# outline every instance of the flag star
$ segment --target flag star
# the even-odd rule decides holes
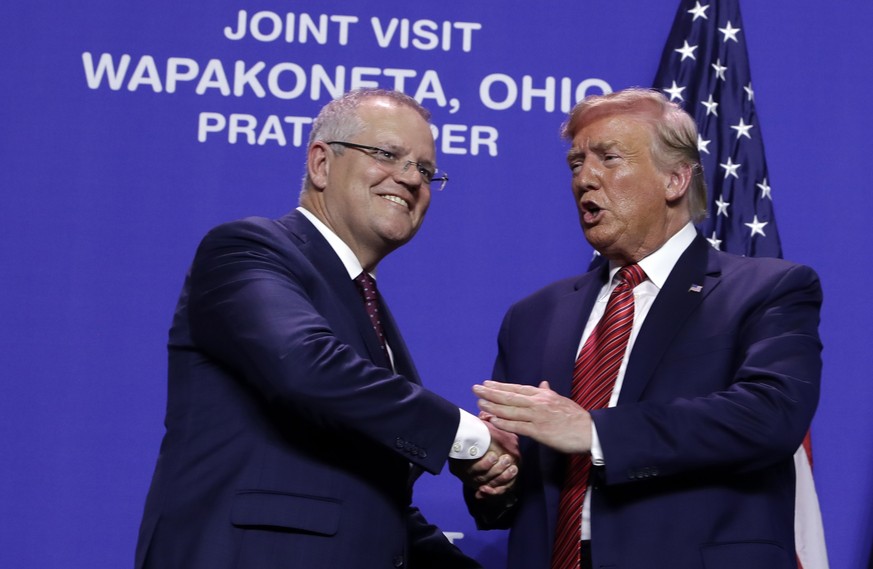
[[[755,215],[752,222],[743,224],[751,229],[751,233],[750,238],[757,234],[759,234],[764,237],[766,236],[763,229],[769,222],[760,222],[757,217],[757,215]]]
[[[716,62],[711,65],[715,71],[717,77],[724,81],[725,79],[725,71],[729,68],[721,65],[720,58],[718,58]]]
[[[725,174],[724,179],[727,179],[728,176],[732,176],[738,179],[737,170],[741,167],[741,163],[734,164],[731,157],[729,157],[726,163],[720,163],[719,166],[725,169]]]
[[[681,94],[685,89],[685,87],[681,87],[677,86],[676,82],[674,80],[672,83],[672,87],[664,89],[665,92],[670,95],[670,101],[677,99],[681,101],[685,101]]]
[[[724,33],[724,44],[730,39],[738,43],[737,34],[741,29],[739,28],[733,28],[731,23],[729,20],[725,28],[718,28],[720,32]]]
[[[771,192],[771,188],[768,183],[766,178],[764,178],[763,182],[755,185],[761,189],[762,193],[761,198],[764,199],[770,199],[772,202]]]
[[[691,59],[696,60],[694,53],[698,46],[696,45],[692,46],[688,44],[686,39],[682,48],[675,49],[674,51],[680,53],[682,56],[680,61],[684,61],[685,59],[690,57]]]
[[[711,114],[718,116],[717,108],[719,103],[713,101],[712,93],[710,94],[707,101],[701,101],[701,104],[705,106],[707,110],[706,111],[707,116]]]
[[[681,2],[668,38],[662,60],[652,85],[674,103],[680,105],[696,118],[698,125],[697,143],[698,159],[707,166],[702,169],[712,190],[707,197],[708,218],[698,227],[713,250],[756,256],[781,256],[777,225],[770,209],[774,201],[761,139],[763,134],[754,108],[756,96],[749,73],[745,30],[737,9],[730,13],[716,0],[690,0]]]
[[[712,246],[714,248],[717,250],[721,250],[721,246],[722,240],[718,239],[715,231],[713,231],[712,236],[711,238],[707,238],[707,240]]]
[[[693,22],[700,17],[704,19],[708,19],[707,14],[706,16],[706,11],[709,7],[709,5],[701,6],[700,2],[697,0],[695,7],[688,11],[688,13],[693,14]]]
[[[720,215],[724,215],[725,217],[729,217],[729,213],[728,213],[727,209],[730,204],[731,203],[723,201],[723,196],[719,196],[719,198],[714,202],[717,206],[717,210],[716,217]]]
[[[748,131],[755,126],[751,124],[745,124],[743,118],[741,118],[739,124],[730,126],[731,129],[737,130],[737,139],[743,136],[752,139]]]

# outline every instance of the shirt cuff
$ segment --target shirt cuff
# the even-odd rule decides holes
[[[596,466],[603,466],[605,462],[595,424],[592,420],[591,427],[591,434],[592,438],[591,445],[591,454],[592,464]]]
[[[490,447],[491,437],[488,428],[482,420],[459,407],[460,421],[453,445],[448,458],[469,460],[481,458]]]

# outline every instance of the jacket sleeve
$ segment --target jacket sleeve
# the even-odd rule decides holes
[[[460,549],[448,540],[440,529],[427,521],[418,509],[414,507],[410,507],[407,514],[409,531],[409,566],[413,569],[483,569],[478,562],[464,554]]]
[[[357,332],[349,321],[353,314],[338,301],[337,293],[282,230],[269,220],[247,220],[218,227],[205,237],[198,250],[189,276],[189,323],[194,346],[233,370],[238,377],[274,405],[353,429],[433,473],[439,472],[445,462],[459,422],[458,407],[408,379],[372,363],[348,343]]]
[[[695,472],[751,472],[791,458],[809,428],[818,401],[821,369],[821,345],[818,334],[819,314],[822,297],[820,283],[811,268],[778,261],[780,269],[739,274],[723,282],[683,329],[683,336],[664,354],[648,382],[645,399],[591,412],[605,457],[605,468],[597,474],[605,484],[613,484]]]

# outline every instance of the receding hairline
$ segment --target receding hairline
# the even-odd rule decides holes
[[[429,129],[430,121],[430,114],[423,107],[411,105],[405,102],[391,97],[373,96],[361,100],[354,110],[355,114],[360,118],[361,112],[374,111],[398,111],[402,109],[407,109],[426,124]],[[364,124],[364,131],[368,125]]]
[[[356,107],[359,109],[366,106],[380,106],[386,108],[408,108],[423,118],[425,122],[429,123],[432,117],[430,111],[420,103],[412,97],[401,92],[383,89],[362,89],[357,91],[359,97]]]

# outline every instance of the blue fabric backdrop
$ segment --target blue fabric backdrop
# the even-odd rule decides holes
[[[517,2],[364,3],[340,0],[144,2],[93,0],[74,3],[14,0],[3,5],[0,55],[0,323],[0,566],[25,569],[130,567],[141,510],[162,435],[166,332],[187,265],[202,234],[216,223],[248,215],[278,216],[296,205],[309,120],[336,90],[370,81],[417,95],[434,113],[441,167],[453,176],[447,191],[435,196],[423,229],[412,243],[389,257],[380,268],[380,285],[399,321],[428,386],[473,411],[470,385],[489,376],[500,318],[511,302],[559,277],[584,271],[592,254],[577,225],[558,128],[570,104],[583,93],[651,83],[677,6],[672,2],[559,0],[551,3]],[[785,258],[812,265],[821,273],[826,295],[822,326],[825,373],[821,405],[813,427],[817,481],[832,568],[862,567],[870,554],[873,520],[873,389],[869,388],[871,307],[868,220],[873,203],[868,180],[873,114],[869,112],[872,6],[867,0],[834,3],[778,0],[743,4],[746,39]],[[421,479],[415,495],[424,512],[447,531],[464,534],[458,545],[494,569],[502,567],[504,534],[477,532],[462,506],[459,483],[447,474]],[[244,9],[245,34],[237,30]]]

